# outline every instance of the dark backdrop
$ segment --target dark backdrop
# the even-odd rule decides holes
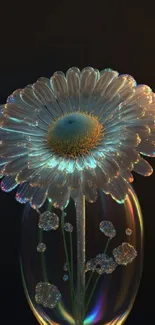
[[[155,19],[153,5],[154,1],[149,1],[142,3],[142,1],[91,1],[53,1],[45,1],[28,3],[27,1],[13,2],[4,1],[1,5],[0,22],[0,103],[4,103],[8,95],[17,88],[21,88],[36,81],[38,77],[43,76],[50,77],[55,70],[66,70],[73,65],[82,68],[86,66],[92,66],[99,69],[112,68],[122,73],[127,73],[133,75],[138,83],[146,83],[155,91]],[[0,238],[1,242],[0,249],[0,305],[1,321],[6,325],[11,324],[31,325],[38,324],[29,308],[23,291],[20,274],[18,251],[20,245],[19,236],[22,211],[23,207],[14,200],[14,193],[10,194],[0,192]],[[145,233],[145,250],[144,271],[139,291],[132,311],[126,323],[130,325],[153,325],[155,316],[154,303],[155,281],[154,277],[155,271],[154,259],[155,231],[155,175],[148,178],[135,176],[134,187],[137,193],[143,210]],[[155,166],[154,159],[148,159]]]

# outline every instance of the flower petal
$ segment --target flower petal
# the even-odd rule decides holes
[[[137,164],[136,162],[135,166],[134,164],[134,170],[133,168],[134,172],[135,172],[141,175],[145,176],[149,176],[153,173],[153,169],[149,163],[145,160],[142,157]]]
[[[79,110],[79,106],[80,90],[80,70],[78,68],[74,67],[67,70],[66,76],[68,87],[68,95],[70,99],[71,106],[73,111]]]
[[[36,192],[34,194],[30,201],[30,204],[34,209],[39,208],[43,205],[47,197],[48,189],[49,188],[38,188]]]
[[[27,182],[25,183],[20,185],[18,188],[16,195],[16,200],[21,203],[23,204],[30,200],[31,200],[31,199],[36,191],[37,191],[37,188],[35,187],[31,187]]]
[[[107,188],[109,193],[112,197],[115,200],[119,203],[123,203],[125,199],[127,194],[128,194],[129,187],[129,183],[121,177],[116,177],[118,178],[113,178],[110,182],[109,184],[108,182]]]
[[[5,119],[0,120],[0,128],[6,131],[7,131],[15,133],[20,133],[29,135],[40,136],[44,136],[46,131],[40,129],[40,128],[33,126],[29,126],[23,122],[19,123],[5,118]]]
[[[88,111],[88,112],[92,110],[90,98],[91,98],[91,95],[96,84],[98,79],[99,79],[99,74],[98,70],[94,70],[94,69],[90,67],[86,67],[88,68],[84,68],[81,72],[80,79],[80,110],[83,111]]]
[[[13,175],[18,173],[23,169],[26,167],[27,167],[28,159],[26,154],[25,156],[23,156],[19,158],[19,157],[11,161],[6,165],[5,166],[3,170],[4,175]]]
[[[70,197],[70,192],[68,188],[68,187],[65,186],[61,188],[56,187],[56,184],[54,183],[50,185],[48,192],[48,198],[50,198],[54,207],[57,208],[63,209],[68,205]]]
[[[68,94],[68,88],[67,81],[64,74],[61,71],[59,72],[54,73],[50,80],[51,86],[57,98],[57,99],[62,111],[62,113],[65,112],[65,113],[72,112],[72,108],[70,102]]]
[[[5,192],[9,192],[16,188],[18,185],[18,184],[15,179],[14,176],[5,176],[1,182],[1,189]]]
[[[16,156],[20,157],[24,155],[28,154],[28,149],[24,147],[18,146],[9,146],[4,148],[3,146],[3,149],[0,145],[0,156],[2,157],[11,158],[18,157]]]

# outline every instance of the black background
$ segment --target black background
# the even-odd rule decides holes
[[[54,71],[59,70],[65,71],[72,66],[83,68],[88,65],[99,69],[112,68],[122,73],[132,74],[138,83],[147,84],[155,91],[155,18],[153,5],[154,1],[130,1],[78,1],[52,1],[30,2],[2,2],[0,9],[0,42],[1,46],[0,53],[0,103],[4,103],[8,95],[17,88],[21,88],[36,81],[37,78],[43,76],[50,77]],[[22,287],[19,264],[20,230],[21,217],[23,207],[14,200],[14,193],[7,194],[0,192],[0,199],[0,302],[0,321],[6,325],[11,324],[31,325],[38,324],[29,308]],[[140,287],[133,309],[127,320],[126,325],[151,325],[155,324],[154,294],[155,290],[155,281],[154,277],[155,271],[154,259],[155,231],[155,175],[148,178],[135,175],[134,187],[138,195],[144,216],[145,238],[145,255],[143,276]],[[154,167],[155,163],[154,159],[148,159]]]

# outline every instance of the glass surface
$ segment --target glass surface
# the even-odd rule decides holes
[[[96,203],[85,203],[85,211],[86,219],[85,236],[86,240],[85,247],[85,257],[86,261],[85,268],[85,298],[82,305],[83,311],[83,318],[81,324],[101,324],[106,325],[123,324],[131,309],[138,289],[141,275],[143,256],[143,225],[141,212],[137,197],[132,188],[130,187],[129,194],[124,204],[118,204],[109,196],[100,191]],[[76,299],[77,283],[78,273],[77,252],[76,211],[74,202],[72,199],[67,207],[64,211],[53,208],[48,200],[39,211],[35,211],[27,205],[24,212],[21,233],[21,263],[23,282],[26,295],[30,306],[39,323],[44,324],[80,324],[78,317],[78,308]],[[47,210],[49,213],[43,215]]]

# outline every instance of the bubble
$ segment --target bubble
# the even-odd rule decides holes
[[[65,272],[66,270],[67,272],[68,268],[67,262],[66,262],[63,268]]]
[[[107,221],[106,220],[101,222],[100,223],[99,227],[101,231],[102,232],[103,232],[105,236],[112,238],[115,237],[116,233],[116,231],[112,223],[113,222]]]
[[[67,232],[72,232],[73,230],[73,226],[69,223],[65,223],[64,226],[64,230]]]
[[[39,220],[38,227],[41,228],[45,231],[56,230],[59,226],[59,220],[58,216],[54,213],[47,211],[46,211],[39,216]]]
[[[127,265],[127,264],[132,262],[135,257],[137,256],[137,252],[133,246],[126,242],[125,242],[113,250],[113,255],[117,264],[122,265]]]
[[[128,235],[131,235],[132,234],[132,230],[129,228],[127,228],[125,232],[127,236]]]
[[[66,273],[63,277],[63,280],[66,281],[67,281],[69,277],[68,276]]]
[[[40,252],[45,252],[46,250],[46,245],[43,243],[39,243],[37,247],[37,251]]]
[[[57,287],[47,282],[40,282],[36,285],[35,292],[35,301],[39,304],[40,304],[44,307],[52,308],[56,307],[57,304],[61,298],[61,295]]]

